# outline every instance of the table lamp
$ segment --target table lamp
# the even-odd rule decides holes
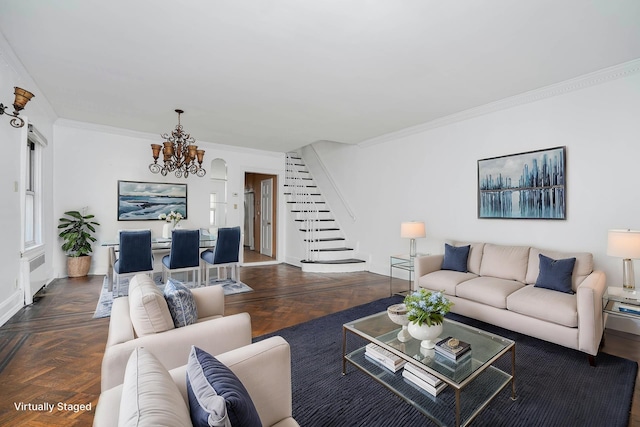
[[[426,237],[425,223],[421,221],[411,221],[409,222],[401,222],[401,238],[410,238],[410,256],[415,258],[416,254],[416,245],[415,238],[422,238]]]
[[[630,291],[635,290],[635,277],[632,259],[640,259],[640,231],[628,230],[608,230],[608,241],[607,254],[610,256],[618,257],[623,259],[623,289]]]

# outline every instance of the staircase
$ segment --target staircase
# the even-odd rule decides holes
[[[287,153],[286,160],[286,166],[285,195],[295,222],[299,225],[300,234],[305,246],[305,257],[301,262],[303,271],[320,273],[335,272],[347,272],[366,271],[366,261],[354,258],[354,249],[347,247],[344,234],[338,225],[301,157],[296,153]]]

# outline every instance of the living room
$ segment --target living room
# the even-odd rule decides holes
[[[557,250],[592,252],[598,269],[605,271],[609,285],[618,286],[622,281],[621,259],[607,255],[607,231],[611,229],[640,229],[640,203],[634,183],[638,166],[640,125],[640,47],[638,43],[638,8],[630,3],[620,1],[617,9],[609,7],[625,30],[602,38],[597,54],[571,37],[576,46],[563,45],[567,59],[557,68],[545,63],[526,63],[526,68],[553,75],[546,84],[513,94],[504,89],[503,97],[420,124],[412,124],[347,145],[328,133],[294,147],[304,153],[311,143],[336,187],[355,213],[355,218],[335,210],[342,228],[360,255],[367,259],[369,273],[389,275],[389,255],[407,252],[408,240],[400,238],[400,223],[417,219],[426,223],[426,237],[417,240],[419,253],[442,253],[444,240],[452,239],[532,246]],[[35,89],[41,84],[29,73],[30,63],[20,56],[20,47],[30,32],[19,36],[7,19],[24,16],[14,10],[0,18],[0,102],[10,106],[14,86],[24,87],[37,94],[21,114],[47,138],[43,159],[43,245],[44,263],[30,279],[43,285],[66,275],[66,258],[60,249],[56,231],[58,217],[66,210],[87,208],[101,224],[98,235],[100,242],[114,239],[119,229],[151,227],[154,234],[161,234],[162,222],[117,222],[117,180],[149,182],[187,182],[189,216],[184,225],[198,228],[208,223],[208,180],[192,177],[186,180],[150,174],[147,166],[153,161],[149,145],[161,141],[157,133],[82,121],[58,115],[45,93]],[[478,160],[559,146],[566,147],[566,220],[529,220],[479,219],[477,213]],[[0,137],[6,150],[1,162],[4,186],[0,189],[5,236],[0,255],[4,278],[0,283],[0,325],[24,308],[23,242],[21,231],[23,177],[18,159],[22,159],[26,127],[18,131],[10,126],[6,115],[0,117]],[[189,124],[203,113],[188,109],[188,99],[194,95],[186,92],[183,99],[173,93],[158,121],[166,133],[177,123],[173,108],[186,108],[181,122],[206,151],[205,163],[220,157],[228,163],[228,225],[242,225],[244,173],[253,172],[285,177],[285,153],[248,146],[227,145],[224,136],[204,140]],[[297,265],[305,255],[288,212],[284,196],[278,198],[278,244],[277,262]],[[480,71],[471,80],[457,81],[450,98],[478,96],[475,88],[484,84]],[[104,275],[109,267],[106,248],[96,244],[90,275]],[[610,319],[607,327],[640,335],[640,324]],[[505,78],[524,71],[503,61],[489,79]],[[137,113],[124,93],[136,90],[128,87],[121,95],[121,107],[129,116]],[[622,46],[620,55],[611,62],[592,60]],[[325,194],[331,206],[340,206],[339,197],[329,188]],[[570,75],[570,65],[584,62],[582,73]],[[389,103],[389,114],[401,115],[403,109]],[[76,103],[82,105],[93,94],[79,94]],[[284,179],[278,179],[278,195],[284,194]],[[582,36],[595,29],[571,28]],[[160,56],[155,67],[165,66]],[[474,56],[467,65],[473,69]]]

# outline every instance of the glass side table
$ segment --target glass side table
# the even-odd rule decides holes
[[[427,254],[418,253],[414,258],[407,254],[397,255],[390,255],[390,295],[393,295],[392,287],[393,277],[393,272],[394,268],[397,269],[404,270],[409,272],[409,286],[408,290],[404,291],[397,292],[397,294],[402,295],[411,292],[413,275],[414,269],[414,261],[415,257],[426,256]]]
[[[634,290],[632,291],[626,290],[620,287],[608,287],[603,296],[603,311],[608,314],[609,314],[636,319],[640,318],[640,292]]]

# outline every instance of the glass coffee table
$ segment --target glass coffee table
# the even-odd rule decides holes
[[[432,350],[428,350],[420,347],[420,341],[413,338],[405,342],[399,341],[397,336],[401,328],[390,320],[386,311],[349,322],[343,325],[343,343],[342,374],[347,375],[347,361],[363,371],[401,397],[439,425],[466,426],[504,389],[511,383],[511,399],[516,400],[515,381],[515,342],[510,340],[452,320],[445,319],[440,339],[450,336],[471,344],[471,356],[458,364],[444,360]],[[447,387],[436,396],[419,389],[403,378],[401,369],[394,373],[365,357],[365,345],[370,342],[378,345],[400,357],[408,363],[418,366],[446,383]],[[511,353],[511,374],[507,373],[492,364],[509,352]],[[350,342],[355,349],[347,352],[347,335],[360,337],[357,344]]]

